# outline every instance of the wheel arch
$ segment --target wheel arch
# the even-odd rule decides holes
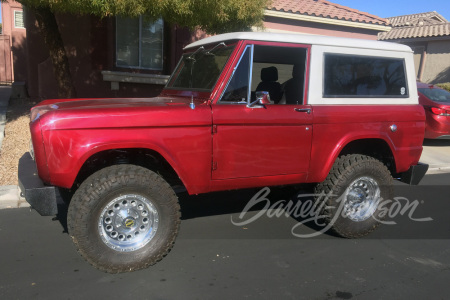
[[[330,149],[328,159],[322,164],[322,168],[313,168],[308,178],[308,182],[322,182],[326,178],[335,162],[341,155],[358,154],[374,157],[386,165],[391,174],[395,177],[397,168],[396,163],[396,158],[392,142],[383,137],[378,136],[349,137],[346,139],[341,140],[341,142],[334,146],[334,149]],[[321,154],[324,154],[323,149]]]
[[[146,168],[155,172],[162,176],[174,189],[185,190],[186,186],[178,172],[166,158],[159,152],[155,150],[147,148],[113,148],[111,149],[104,149],[90,154],[81,165],[72,185],[72,189],[76,189],[81,183],[94,173],[104,168],[115,165],[126,164],[130,164],[140,166]]]
[[[369,156],[375,158],[383,163],[387,167],[391,174],[395,174],[396,170],[395,159],[394,153],[391,147],[387,141],[383,139],[379,138],[370,138],[368,139],[359,139],[348,142],[342,149],[335,159],[340,156],[352,154],[359,154]]]

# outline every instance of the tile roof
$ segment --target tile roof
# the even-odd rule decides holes
[[[429,12],[425,13],[401,16],[388,18],[394,28],[388,32],[383,32],[378,34],[378,39],[381,40],[409,39],[414,38],[422,38],[437,37],[450,36],[450,23],[446,19],[436,12]]]
[[[387,18],[390,22],[391,26],[395,27],[406,26],[412,26],[419,25],[420,22],[426,22],[422,25],[428,25],[442,23],[448,21],[444,17],[437,12],[433,11],[434,12],[429,12],[416,14],[406,15]]]
[[[363,23],[382,25],[389,25],[389,20],[364,12],[324,0],[272,0],[272,3],[266,7],[269,10],[303,15],[321,17]]]
[[[442,24],[429,25],[417,26],[413,26],[393,28],[391,31],[379,33],[378,38],[380,40],[407,39],[412,38],[440,37],[445,36],[450,36],[450,23],[444,23]]]

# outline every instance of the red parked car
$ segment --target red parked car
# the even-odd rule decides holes
[[[426,121],[425,138],[430,139],[450,139],[450,92],[431,84],[422,83],[418,82],[417,85],[419,97],[419,103],[424,106],[426,113]]]

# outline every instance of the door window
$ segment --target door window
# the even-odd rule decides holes
[[[248,46],[244,52],[226,88],[221,100],[222,102],[231,103],[247,103],[249,95],[249,82],[251,82],[250,74],[250,64],[252,51],[252,47]]]
[[[261,91],[265,91],[269,93],[269,97],[272,104],[304,104],[304,98],[305,76],[307,49],[306,48],[253,45],[246,48],[229,82],[221,100],[222,103],[234,103],[247,104],[256,100],[256,92]]]

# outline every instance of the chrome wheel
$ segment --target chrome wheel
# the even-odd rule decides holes
[[[343,215],[353,221],[358,222],[364,221],[373,215],[377,208],[380,201],[380,188],[377,182],[373,178],[367,177],[360,177],[351,183],[344,193],[343,196],[344,205],[343,210]]]
[[[156,208],[149,199],[140,195],[131,194],[127,194],[114,199],[107,204],[101,213],[98,222],[98,227],[99,233],[104,243],[109,247],[117,251],[127,252],[137,250],[143,247],[152,240],[155,235],[158,228],[159,218],[159,214]]]

